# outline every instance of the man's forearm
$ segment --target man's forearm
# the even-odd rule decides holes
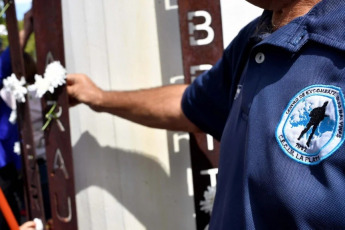
[[[106,112],[146,126],[164,129],[194,132],[200,131],[197,127],[185,117],[181,108],[181,101],[183,93],[187,86],[188,85],[172,85],[161,87],[142,90],[128,91],[104,91],[97,87],[86,75],[78,74],[72,74],[67,77],[68,85],[67,89],[71,100],[70,101],[71,104],[84,103],[88,105],[94,110],[100,112]]]
[[[172,86],[167,86],[149,89],[133,91],[103,91],[101,99],[94,108],[96,110],[110,113],[143,125],[155,128],[160,128],[172,130],[177,130],[194,132],[199,130],[184,116],[181,107],[181,100],[183,93],[187,86],[188,85],[170,85]]]

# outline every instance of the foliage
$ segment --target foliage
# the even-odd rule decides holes
[[[35,40],[34,35],[32,34],[29,39],[27,43],[25,48],[25,52],[29,53],[34,59],[36,59]],[[0,50],[2,50],[8,47],[9,43],[7,35],[0,35]],[[5,25],[6,25],[6,22],[4,14],[0,15],[0,24]],[[23,21],[18,21],[18,31],[22,30],[24,25],[24,21],[22,20]],[[2,1],[0,1],[0,10],[1,12],[4,8],[8,8],[5,6],[4,7],[4,2]]]
[[[29,54],[36,60],[35,40],[35,36],[36,35],[32,34],[29,39],[25,48],[25,52],[26,52]],[[4,35],[0,35],[1,45],[1,49],[5,49],[9,44],[8,40],[8,36]],[[21,31],[19,30],[23,29],[23,21],[18,21],[18,30]],[[1,23],[2,20],[3,22],[3,18],[0,17],[0,24],[6,24],[5,22]]]
[[[3,35],[0,35],[0,50],[3,50],[5,46],[6,48],[8,45],[8,41],[7,36]],[[1,24],[5,25],[6,23],[5,24],[5,19],[2,15],[0,18],[0,24]],[[4,6],[3,7],[3,2],[1,2],[0,7],[0,11],[2,11],[2,10]]]

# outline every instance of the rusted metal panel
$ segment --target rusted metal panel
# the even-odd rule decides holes
[[[75,198],[74,173],[69,121],[68,104],[68,99],[66,87],[60,87],[52,94],[47,93],[42,101],[42,106],[43,114],[46,114],[56,102],[56,112],[60,112],[59,121],[53,119],[45,132],[47,160],[47,167],[49,179],[50,201],[51,201],[53,224],[54,229],[74,230],[78,229],[77,224],[77,220]],[[57,60],[65,67],[62,20],[61,0],[33,0],[34,20],[34,28],[36,41],[37,63],[38,73],[43,74],[48,63]]]
[[[186,83],[191,83],[193,79],[206,70],[210,69],[217,61],[221,57],[223,50],[223,42],[221,16],[220,4],[220,0],[178,0],[181,39],[183,59],[183,65],[185,80]],[[197,229],[204,229],[209,222],[209,215],[200,210],[200,201],[204,200],[203,193],[211,183],[211,177],[215,175],[210,175],[208,170],[213,169],[218,167],[219,151],[219,143],[215,141],[209,136],[205,134],[191,134],[190,142],[191,146],[191,157],[193,174],[194,192],[195,207],[196,215]]]
[[[39,218],[45,223],[44,208],[42,198],[40,179],[38,166],[36,160],[36,155],[31,122],[29,105],[27,95],[26,97],[26,103],[17,103],[17,110],[18,116],[17,121],[19,126],[20,132],[21,147],[24,179],[25,183],[26,205],[29,219]],[[10,49],[12,68],[13,73],[15,73],[18,78],[25,76],[25,71],[24,67],[23,54],[19,42],[18,26],[17,24],[15,4],[14,1],[5,0],[4,3],[12,2],[6,12],[6,19]]]

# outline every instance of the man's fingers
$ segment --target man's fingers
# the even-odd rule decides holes
[[[81,81],[79,79],[83,77],[83,75],[79,74],[68,74],[66,78],[67,86],[67,90],[69,102],[70,107],[72,107],[81,103],[80,100],[79,96],[80,92],[79,92],[81,87],[84,87],[81,85]]]
[[[67,84],[67,85],[71,85],[75,83],[75,75],[71,74],[68,74],[66,78]]]
[[[73,85],[67,85],[68,100],[69,102],[70,107],[72,107],[80,103],[80,101],[75,97],[77,96],[75,92],[74,92],[75,90]]]
[[[68,74],[66,79],[67,85],[66,89],[67,89],[69,104],[71,107],[76,105],[80,102],[74,97],[76,96],[74,90],[75,92],[75,86],[74,88],[75,80],[75,76],[72,74]]]
[[[66,78],[67,84],[67,91],[69,98],[69,103],[71,107],[80,103],[83,103],[90,106],[93,104],[95,99],[97,99],[95,96],[100,90],[90,79],[87,75],[83,74],[68,74]]]

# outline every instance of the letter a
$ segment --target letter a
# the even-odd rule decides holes
[[[66,179],[70,178],[69,177],[69,175],[65,166],[64,160],[61,153],[60,149],[57,149],[54,160],[53,171],[54,169],[54,173],[55,175],[55,171],[58,169],[62,170],[64,174]]]

